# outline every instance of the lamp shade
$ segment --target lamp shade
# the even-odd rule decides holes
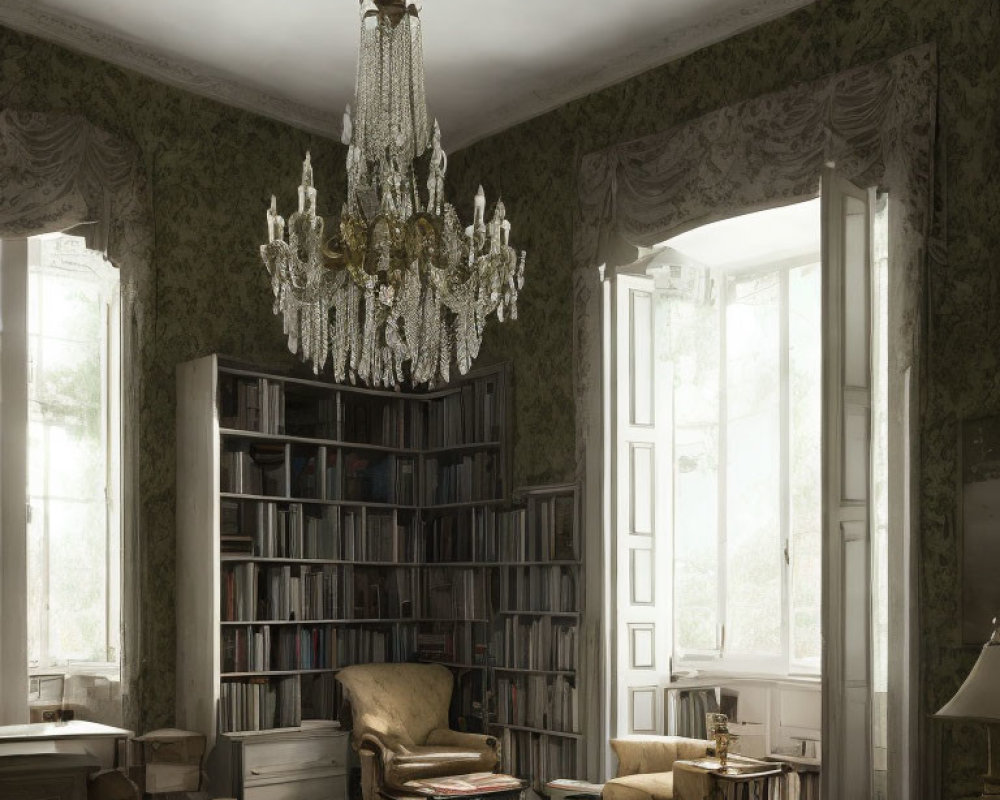
[[[978,659],[965,681],[950,701],[941,708],[935,716],[940,717],[995,722],[1000,721],[1000,636],[996,629],[991,639],[983,648]]]

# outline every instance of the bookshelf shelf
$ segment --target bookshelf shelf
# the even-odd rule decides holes
[[[338,671],[338,668],[322,668],[318,669],[290,670],[278,670],[239,672],[226,672],[220,673],[220,678],[224,679],[247,678],[275,677],[286,676],[306,675],[324,673],[334,673]]]
[[[375,510],[401,510],[413,512],[420,510],[425,507],[409,504],[399,504],[369,501],[355,500],[326,499],[302,497],[296,497],[284,495],[269,495],[249,494],[230,492],[219,492],[219,498],[228,500],[243,501],[273,502],[283,504],[306,504],[320,506],[351,508],[369,508]],[[485,503],[470,503],[462,505],[470,507],[482,505]]]
[[[577,671],[573,670],[532,669],[528,668],[524,668],[508,667],[498,665],[492,668],[497,672],[508,673],[531,674],[560,676],[575,676]]]
[[[293,436],[233,428],[220,428],[219,435],[225,439],[240,439],[269,442],[280,444],[299,444],[330,447],[339,449],[368,451],[417,456],[429,452],[420,449],[380,445],[361,442]],[[477,449],[488,445],[476,444],[443,450],[450,451],[465,449]],[[492,445],[499,447],[499,442]]]
[[[177,723],[206,734],[210,742],[251,731],[298,731],[303,719],[337,720],[342,705],[336,670],[351,663],[409,660],[419,655],[456,669],[456,711],[467,727],[485,729],[488,670],[476,663],[489,649],[498,607],[499,518],[510,501],[509,460],[509,379],[506,365],[484,369],[432,392],[379,391],[290,376],[211,356],[178,366],[177,471],[178,606]]]
[[[494,724],[498,727],[514,731],[519,731],[559,738],[578,740],[583,739],[583,734],[542,728],[536,728],[532,727],[498,722]]]
[[[484,500],[437,504],[429,504],[422,507],[425,511],[431,512],[449,510],[458,510],[488,506],[505,506],[510,501],[500,498],[494,498]]]
[[[498,612],[499,616],[524,616],[547,617],[577,617],[581,616],[581,611],[539,611],[527,609],[519,610],[514,610],[506,609]]]
[[[424,456],[430,456],[445,455],[453,453],[459,453],[484,449],[501,448],[503,443],[496,441],[485,441],[483,442],[473,442],[464,444],[438,447],[429,449],[422,451]]]

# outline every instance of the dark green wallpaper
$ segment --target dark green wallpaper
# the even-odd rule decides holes
[[[280,320],[271,314],[269,279],[257,255],[257,245],[266,238],[265,209],[274,190],[284,212],[292,211],[305,150],[311,148],[321,188],[340,185],[343,147],[256,116],[217,104],[0,27],[0,106],[24,110],[74,113],[138,146],[148,178],[154,240],[151,287],[140,287],[141,294],[154,297],[140,334],[144,373],[128,379],[141,381],[139,506],[143,559],[141,677],[137,699],[140,731],[173,723],[175,643],[174,596],[175,418],[174,368],[178,362],[217,351],[256,360],[285,361],[286,353]]]
[[[946,266],[927,276],[928,332],[923,360],[920,559],[921,692],[927,710],[936,710],[957,688],[976,658],[977,648],[962,648],[959,636],[958,540],[955,527],[958,422],[963,418],[1000,413],[1000,189],[1000,3],[994,0],[822,0],[800,11],[578,101],[502,133],[456,154],[451,160],[452,199],[471,196],[480,181],[491,197],[501,190],[514,228],[512,240],[529,252],[519,324],[488,329],[481,358],[512,358],[515,368],[515,482],[572,478],[574,471],[573,373],[571,288],[572,234],[576,166],[580,155],[670,127],[729,104],[889,56],[924,42],[937,43],[940,77],[937,189],[945,195],[944,237],[947,243]],[[983,726],[927,724],[927,732],[941,734],[943,797],[979,795],[987,743]]]

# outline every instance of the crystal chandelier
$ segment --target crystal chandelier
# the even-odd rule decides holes
[[[464,375],[478,354],[488,316],[495,313],[498,320],[517,318],[517,295],[523,284],[524,252],[518,256],[508,242],[511,227],[500,200],[487,222],[485,195],[481,186],[474,200],[473,224],[463,228],[455,208],[444,200],[443,187],[448,158],[441,147],[439,126],[429,120],[426,106],[419,3],[405,0],[361,0],[361,38],[354,112],[345,112],[343,139],[347,146],[347,195],[336,231],[326,232],[316,206],[316,191],[309,154],[304,161],[298,211],[288,219],[288,239],[273,196],[267,215],[269,242],[260,251],[271,278],[275,314],[282,314],[289,347],[318,372],[331,360],[334,379],[390,387],[405,382],[433,386],[448,381],[453,360]]]

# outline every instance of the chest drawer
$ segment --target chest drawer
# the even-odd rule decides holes
[[[342,776],[286,781],[265,785],[246,786],[243,793],[243,800],[346,800],[346,779]]]
[[[242,753],[243,781],[247,784],[280,776],[292,778],[305,772],[319,771],[345,773],[348,766],[347,734],[339,732],[301,733],[280,738],[247,739],[243,742]]]

